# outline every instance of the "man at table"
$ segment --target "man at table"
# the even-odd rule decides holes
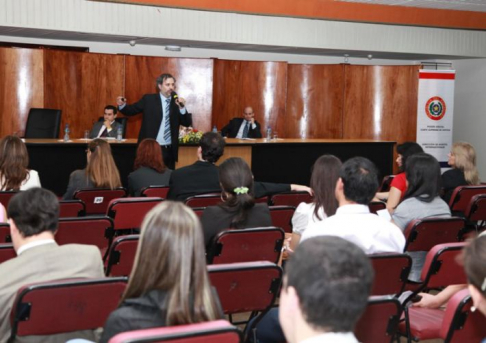
[[[156,80],[156,87],[159,92],[154,94],[146,94],[136,103],[128,105],[125,98],[121,96],[117,97],[117,104],[121,113],[128,116],[132,116],[137,114],[143,112],[143,118],[141,128],[139,133],[138,142],[146,138],[153,138],[161,145],[163,158],[165,165],[170,169],[175,169],[175,163],[178,159],[178,143],[179,125],[192,126],[192,116],[187,111],[185,107],[185,99],[180,97],[174,92],[176,79],[170,74],[164,73],[159,76]]]
[[[99,121],[94,124],[89,136],[90,139],[96,138],[111,137],[116,138],[117,134],[118,128],[121,128],[121,124],[120,124],[114,120],[117,116],[117,111],[116,107],[111,105],[107,105],[104,109],[104,122]]]
[[[254,117],[254,113],[252,107],[246,107],[243,113],[243,117],[233,118],[226,126],[222,128],[222,136],[232,138],[262,138],[260,124],[256,121]]]

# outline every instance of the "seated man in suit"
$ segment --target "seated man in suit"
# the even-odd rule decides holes
[[[53,238],[57,229],[59,213],[59,201],[53,192],[40,188],[33,188],[26,191],[20,192],[12,198],[9,203],[7,212],[9,217],[10,229],[13,245],[18,256],[0,264],[0,342],[6,342],[10,336],[10,314],[18,289],[27,284],[48,281],[70,278],[99,278],[104,277],[102,258],[99,249],[95,246],[72,244],[58,246]],[[22,342],[41,342],[50,341],[63,342],[72,338],[84,338],[94,340],[94,336],[91,330],[86,331],[53,335],[49,337],[30,336],[22,337]]]
[[[254,117],[254,113],[252,107],[246,107],[243,114],[243,118],[235,118],[230,121],[226,126],[222,128],[222,136],[232,138],[262,138],[260,124],[256,121]]]
[[[117,108],[111,105],[107,105],[104,109],[104,122],[99,121],[95,122],[88,138],[98,138],[109,137],[116,138],[117,134],[118,128],[121,128],[121,124],[120,124],[114,120],[117,116]]]

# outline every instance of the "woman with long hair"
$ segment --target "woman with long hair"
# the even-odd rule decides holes
[[[87,155],[87,167],[81,170],[77,170],[71,173],[68,186],[66,192],[63,197],[63,199],[72,199],[75,192],[80,189],[99,188],[108,188],[113,190],[121,186],[120,176],[112,155],[109,143],[102,139],[94,139],[88,144]]]
[[[290,247],[293,251],[297,246],[303,233],[308,225],[319,222],[330,216],[334,215],[337,209],[338,205],[335,195],[335,191],[336,183],[339,177],[339,173],[342,163],[338,158],[332,155],[323,155],[317,159],[313,166],[310,182],[310,186],[314,195],[314,199],[312,203],[302,203],[297,207],[292,219],[292,223],[293,231],[290,243]]]
[[[204,247],[202,231],[199,220],[192,210],[181,203],[165,201],[154,208],[147,214],[142,224],[140,238],[132,271],[130,275],[128,284],[117,309],[111,313],[105,325],[103,334],[100,342],[108,342],[110,338],[119,333],[127,331],[156,327],[188,324],[209,321],[221,318],[220,309],[211,289],[206,268]]]
[[[128,191],[131,196],[139,196],[142,189],[149,186],[164,186],[168,185],[172,171],[165,166],[162,157],[161,147],[155,139],[144,139],[139,145],[137,149],[137,153],[134,164],[134,171],[128,175]]]
[[[376,194],[377,200],[386,201],[386,206],[389,212],[392,213],[403,198],[407,189],[405,171],[408,158],[413,155],[419,153],[423,153],[423,150],[421,146],[415,142],[410,141],[397,145],[397,156],[396,162],[400,171],[393,179],[390,185],[390,190],[387,192],[380,192]]]
[[[457,142],[453,144],[451,151],[448,155],[448,163],[452,168],[442,174],[442,183],[443,193],[442,198],[448,203],[455,188],[459,186],[468,185],[477,185],[480,183],[478,171],[476,165],[476,153],[474,148],[470,143],[464,142]]]
[[[9,136],[5,136],[0,142],[0,191],[15,190],[13,191],[25,190],[36,187],[41,187],[40,180],[38,174],[35,170],[31,170],[27,169],[29,162],[29,158],[26,146],[20,138],[11,135]]]
[[[206,208],[202,215],[201,220],[203,226],[206,248],[210,245],[211,239],[217,234],[225,229],[232,228],[240,229],[271,226],[272,222],[269,210],[267,205],[262,203],[256,204],[253,195],[253,176],[249,167],[243,159],[239,158],[229,158],[219,166],[219,178],[222,190],[222,203],[216,206],[210,206]]]

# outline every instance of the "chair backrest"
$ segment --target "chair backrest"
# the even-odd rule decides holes
[[[296,207],[303,202],[307,203],[311,203],[313,199],[309,193],[300,191],[298,192],[289,192],[276,194],[271,197],[270,204],[276,206],[281,205],[292,206]]]
[[[122,137],[124,138],[126,137],[126,133],[128,118],[126,117],[119,117],[115,118],[115,120],[117,123],[121,124],[122,128]],[[104,117],[99,117],[98,121],[101,122],[105,121],[104,120]]]
[[[121,236],[116,238],[113,242],[108,253],[108,257],[106,271],[107,276],[129,276],[133,266],[137,248],[139,240],[139,235],[128,235],[126,236]]]
[[[452,194],[449,202],[449,206],[453,212],[463,212],[465,211],[473,196],[479,194],[486,194],[486,185],[469,185],[467,186],[459,186],[455,188]]]
[[[386,209],[386,203],[379,201],[371,201],[368,206],[371,213],[377,214],[377,211],[381,210]]]
[[[455,342],[459,343],[466,342],[480,342],[486,335],[486,328],[484,316],[479,311],[471,312],[472,300],[470,295],[468,289],[463,289],[455,294],[449,301],[446,308],[440,334],[445,343]]]
[[[107,214],[109,217],[113,219],[115,230],[126,229],[139,229],[146,214],[154,207],[163,201],[163,198],[153,197],[133,197],[131,198],[119,198],[111,200],[108,205]]]
[[[86,244],[98,246],[103,256],[110,245],[113,238],[113,222],[110,217],[102,216],[92,216],[90,217],[82,217],[60,218],[58,228],[55,237],[56,242],[60,245],[69,244]]]
[[[240,343],[242,338],[240,331],[226,320],[219,320],[215,321],[192,324],[132,331],[122,333],[110,338],[109,343],[149,343],[154,342],[177,343],[201,343],[205,342],[218,343]]]
[[[107,211],[108,206],[111,200],[118,198],[126,197],[127,193],[126,188],[118,188],[113,190],[109,189],[85,189],[79,190],[75,192],[73,198],[76,199],[81,200],[85,203],[86,209],[86,214],[89,215],[97,214],[100,215],[105,215]]]
[[[398,295],[402,293],[405,287],[411,267],[412,261],[411,257],[407,254],[391,253],[382,253],[376,254],[368,255],[372,263],[375,274],[371,295]]]
[[[60,129],[61,117],[62,111],[58,109],[31,108],[28,117],[25,130],[25,138],[58,138]]]
[[[192,208],[193,211],[200,219],[205,209],[205,207],[194,207],[196,208]]]
[[[8,223],[0,223],[0,243],[11,243],[12,241],[10,233],[10,227]]]
[[[208,194],[203,194],[192,196],[186,199],[184,203],[188,206],[193,208],[196,207],[204,207],[213,206],[218,204],[222,202],[221,197],[221,193],[206,193]]]
[[[464,213],[466,220],[469,222],[486,221],[486,194],[479,194],[472,197]]]
[[[61,200],[63,201],[59,201],[60,208],[60,212],[59,216],[60,218],[73,217],[77,217],[84,216],[86,213],[86,207],[83,201],[79,200]]]
[[[420,279],[424,282],[422,288],[438,288],[447,286],[467,283],[467,279],[463,267],[457,263],[457,257],[466,245],[466,243],[450,243],[446,244],[439,244],[435,246],[427,253],[425,262],[422,270]]]
[[[93,329],[103,326],[109,314],[117,308],[120,298],[126,287],[127,278],[103,278],[101,279],[73,279],[53,281],[26,285],[18,290],[11,312],[11,338],[18,336],[41,335],[47,335]],[[55,308],[52,307],[55,301]]]
[[[5,243],[0,243],[0,264],[3,262],[16,257],[17,256],[13,246],[13,244]]]
[[[395,176],[393,175],[388,175],[383,178],[383,179],[379,189],[379,192],[387,192],[390,190],[391,184]]]
[[[401,311],[401,306],[399,301],[393,296],[373,296],[369,298],[367,306],[361,317],[356,324],[354,332],[359,342],[365,343],[386,342],[391,342],[393,339],[398,327]]]
[[[10,199],[16,194],[17,194],[17,191],[0,191],[0,203],[7,209]]]
[[[208,252],[208,263],[213,264],[258,261],[269,261],[274,263],[278,262],[283,244],[285,234],[282,229],[275,227],[262,227],[264,228],[242,229],[235,230],[229,229],[224,231],[215,236]]]
[[[406,240],[404,251],[429,251],[434,245],[445,243],[450,243],[462,241],[463,237],[463,231],[465,227],[465,220],[458,217],[438,218],[431,218],[417,219],[410,222],[405,229],[404,233]]]
[[[292,222],[291,220],[293,216],[295,211],[295,207],[291,206],[269,206],[270,213],[272,221],[272,225],[283,229],[285,233],[292,233]]]
[[[146,197],[159,197],[165,199],[166,199],[169,191],[169,187],[167,186],[150,186],[143,188],[141,191],[141,196]]]

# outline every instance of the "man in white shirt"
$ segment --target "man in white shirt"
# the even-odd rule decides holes
[[[121,124],[115,121],[117,115],[117,111],[116,107],[111,105],[107,105],[104,109],[104,113],[103,122],[99,121],[94,124],[89,137],[92,138],[100,138],[109,137],[116,138],[117,134],[118,128],[121,128]]]
[[[369,260],[358,246],[338,237],[317,237],[306,241],[299,245],[292,257],[287,263],[286,272],[280,297],[279,318],[287,343],[320,343],[324,342],[341,343],[358,343],[357,339],[352,332],[357,321],[366,307],[373,280],[373,269]]]
[[[59,213],[59,203],[56,195],[46,189],[38,188],[33,188],[25,191],[20,192],[11,199],[8,206],[8,214],[12,241],[17,257],[0,264],[0,342],[7,342],[10,335],[10,313],[18,289],[27,284],[70,278],[99,278],[104,277],[102,258],[99,250],[96,246],[72,244],[58,246],[53,238],[57,229]],[[29,336],[19,337],[13,342],[63,342],[72,338],[84,338],[93,340],[95,337],[90,329],[85,331],[47,336]]]
[[[233,118],[227,125],[222,128],[221,132],[222,136],[232,138],[262,138],[261,129],[260,124],[254,119],[255,115],[252,107],[247,106],[244,110],[242,118]]]
[[[362,157],[356,157],[347,161],[342,165],[339,178],[336,185],[335,194],[339,204],[336,214],[323,221],[310,225],[308,229],[304,231],[301,241],[317,236],[329,235],[341,237],[356,244],[367,254],[386,252],[403,252],[405,241],[405,237],[400,229],[389,221],[374,214],[370,213],[368,206],[379,186],[376,167],[370,160]]]

